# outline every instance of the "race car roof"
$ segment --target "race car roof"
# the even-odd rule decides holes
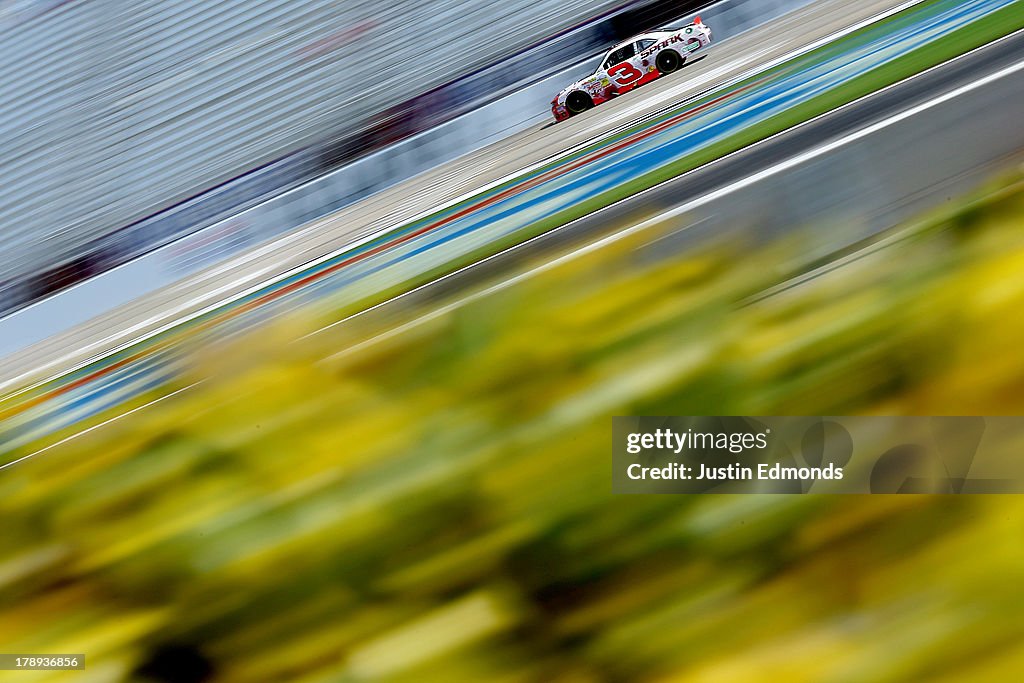
[[[659,29],[638,34],[609,48],[606,52],[614,51],[645,38],[657,34],[667,32]]]

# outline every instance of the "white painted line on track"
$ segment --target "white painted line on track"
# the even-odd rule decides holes
[[[127,411],[119,414],[79,432],[70,435],[43,448],[4,464],[0,465],[0,471],[36,456],[91,432],[137,412],[181,393],[202,383],[201,380],[194,383],[178,389],[170,393]]]
[[[634,251],[640,251],[648,248],[662,241],[673,237],[682,232],[699,226],[710,220],[712,216],[706,216],[695,222],[681,227],[655,237],[634,248]]]
[[[123,350],[152,338],[177,326],[188,322],[329,260],[379,237],[398,226],[392,225],[368,234],[324,255],[297,266],[218,301],[214,301],[191,313],[169,321],[138,337],[124,341],[110,349],[100,352],[50,376],[36,381],[2,398],[10,399]],[[103,346],[115,340],[198,306],[253,278],[272,270],[272,265],[260,271],[154,315],[126,329],[121,330],[8,379],[0,383],[0,393],[33,376],[64,364],[74,357]],[[737,76],[715,87],[719,89],[726,88],[776,65],[799,56],[918,4],[926,0],[908,0],[903,3],[839,30]],[[428,209],[403,222],[409,224],[450,208],[464,201],[538,169],[580,149],[598,143],[638,122],[633,122],[576,145],[476,189],[436,207]],[[277,239],[218,268],[221,273],[279,249],[284,245],[302,238],[320,227],[322,221],[331,219],[327,215],[294,232]],[[302,190],[301,186],[279,196],[284,196]]]

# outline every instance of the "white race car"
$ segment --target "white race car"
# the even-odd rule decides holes
[[[552,112],[556,121],[562,121],[661,76],[679,70],[692,55],[705,49],[711,44],[712,32],[697,16],[691,24],[665,28],[639,35],[615,46],[604,57],[595,73],[563,89],[552,101]]]

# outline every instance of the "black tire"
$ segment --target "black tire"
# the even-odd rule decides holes
[[[572,115],[581,113],[593,107],[594,105],[592,98],[586,93],[579,91],[573,91],[566,97],[566,107]]]
[[[656,61],[656,67],[660,74],[668,74],[680,69],[683,63],[683,59],[679,53],[674,50],[664,50],[658,54]]]

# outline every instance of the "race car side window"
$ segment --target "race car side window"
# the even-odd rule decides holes
[[[635,45],[631,43],[619,49],[612,52],[604,63],[604,68],[607,68],[631,58],[636,54]]]
[[[656,43],[657,41],[653,39],[645,39],[638,42],[636,46],[638,52],[642,52]]]

